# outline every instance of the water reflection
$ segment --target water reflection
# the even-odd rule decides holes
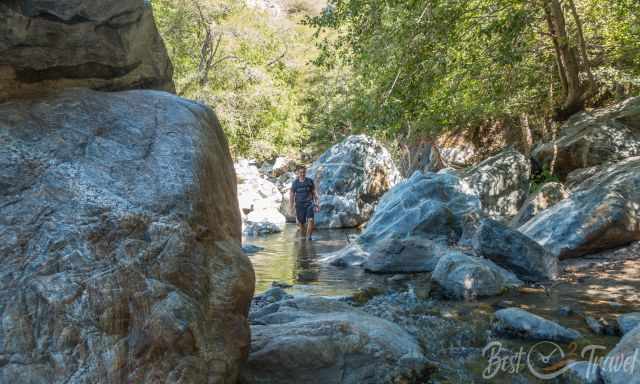
[[[294,285],[294,292],[327,295],[341,295],[350,293],[375,279],[379,279],[383,277],[364,273],[360,268],[341,269],[318,261],[328,254],[336,251],[347,245],[349,235],[356,234],[357,230],[348,229],[342,230],[318,230],[314,235],[314,240],[309,242],[298,237],[296,225],[287,225],[282,233],[260,237],[248,237],[242,240],[246,243],[261,246],[264,250],[250,256],[256,275],[256,293],[262,292],[269,288],[274,280]]]

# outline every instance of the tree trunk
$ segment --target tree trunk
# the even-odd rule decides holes
[[[556,57],[559,74],[561,81],[565,90],[565,99],[560,109],[556,110],[556,119],[563,120],[583,108],[585,90],[581,83],[579,76],[580,70],[580,66],[577,57],[576,50],[571,46],[569,37],[567,33],[565,17],[562,7],[559,0],[545,0],[545,12],[551,36],[556,52]]]

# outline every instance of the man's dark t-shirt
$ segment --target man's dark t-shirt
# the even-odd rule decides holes
[[[298,205],[298,203],[312,202],[313,196],[314,183],[312,179],[306,178],[301,182],[297,177],[292,184],[292,189],[295,194],[295,201]]]

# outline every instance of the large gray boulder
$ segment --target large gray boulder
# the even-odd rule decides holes
[[[161,38],[155,25],[150,3],[143,0],[83,0],[61,1],[34,0],[30,1],[12,1],[0,3],[0,93],[0,102],[15,97],[31,97],[63,88],[78,87],[106,90],[119,90],[145,88],[173,91],[172,67]]]
[[[539,316],[518,308],[507,308],[499,310],[495,314],[495,318],[494,331],[499,335],[532,340],[538,340],[562,342],[570,342],[582,336],[578,331],[564,327],[552,321],[543,318]]]
[[[573,115],[560,129],[559,139],[540,145],[533,150],[532,156],[548,169],[553,169],[554,173],[563,178],[572,171],[581,168],[585,168],[611,162],[616,162],[626,158],[640,155],[640,97],[634,97],[609,107]]]
[[[432,272],[438,260],[448,245],[456,243],[465,235],[465,231],[469,232],[470,222],[475,222],[480,213],[480,202],[474,191],[452,172],[445,171],[423,174],[417,170],[410,178],[398,184],[384,195],[380,201],[373,216],[355,243],[328,258],[329,263],[340,266],[364,265],[369,271],[380,272]]]
[[[523,204],[518,213],[512,220],[510,225],[517,228],[525,223],[541,212],[559,202],[569,197],[570,193],[561,183],[555,182],[549,182],[542,185],[538,190],[531,194]]]
[[[473,239],[473,247],[477,254],[483,256],[512,271],[521,279],[529,281],[542,281],[555,279],[558,273],[558,257],[552,254],[537,243],[521,233],[498,222],[490,219],[483,219],[481,224]]]
[[[482,210],[488,217],[499,220],[508,220],[517,214],[528,194],[531,168],[529,159],[514,149],[508,149],[481,162],[463,173],[463,179],[476,190],[482,203]]]
[[[501,294],[507,290],[521,286],[522,282],[512,273],[500,267],[489,260],[455,251],[450,251],[440,258],[433,272],[432,278],[443,290],[446,296],[452,299],[463,300],[473,300],[477,298],[493,296]]]
[[[635,327],[633,330],[624,335],[620,341],[608,354],[601,364],[601,372],[606,384],[640,384],[640,327]]]
[[[334,300],[317,297],[307,297],[286,301],[281,301],[261,310],[262,315],[255,318],[252,328],[251,350],[248,361],[242,370],[241,383],[296,384],[302,383],[315,384],[335,383],[340,384],[417,382],[428,364],[416,339],[394,323],[369,315],[346,304]]]
[[[315,215],[316,223],[319,227],[337,228],[348,227],[356,227],[369,220],[380,197],[400,180],[400,175],[388,151],[377,141],[365,135],[356,135],[349,137],[340,143],[333,146],[321,155],[308,170],[307,176],[315,180],[317,190],[320,200],[320,211]]]
[[[416,236],[423,238],[445,243],[455,243],[462,237],[467,219],[471,216],[477,216],[480,211],[480,202],[477,195],[469,185],[452,172],[442,171],[438,173],[422,173],[417,171],[408,179],[400,183],[384,195],[380,201],[373,216],[368,223],[358,241],[367,245],[374,244],[383,239],[390,238],[404,238]]]
[[[240,249],[240,216],[237,208],[235,175],[226,140],[212,109],[157,90],[107,93],[75,89],[34,101],[0,103],[0,253],[3,261],[0,270],[0,357],[0,383],[178,383],[233,383],[238,375],[238,366],[250,347],[247,314],[255,282],[250,262]]]
[[[640,157],[635,157],[607,167],[585,181],[576,188],[571,197],[560,202],[539,214],[519,228],[521,232],[536,241],[561,259],[580,256],[602,250],[624,245],[636,240],[640,240],[640,225],[638,219],[640,215]]]

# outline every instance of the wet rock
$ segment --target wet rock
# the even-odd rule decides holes
[[[242,244],[242,249],[245,254],[251,254],[259,252],[265,249],[262,247],[251,244],[244,244],[243,246]]]
[[[618,344],[609,353],[601,364],[601,371],[605,384],[636,384],[640,383],[640,327],[636,327],[624,335]]]
[[[619,329],[622,335],[624,335],[628,333],[640,325],[640,312],[636,312],[630,313],[620,315],[617,321]]]
[[[257,167],[250,161],[245,159],[241,159],[234,164],[237,177],[237,191],[239,207],[241,211],[243,220],[243,234],[251,236],[262,235],[281,232],[286,222],[286,218],[279,211],[282,200],[282,195],[276,185],[261,175]]]
[[[140,88],[173,91],[172,67],[161,38],[156,28],[150,3],[142,0],[74,1],[52,1],[34,0],[25,5],[20,2],[1,2],[0,9],[0,71],[0,103],[10,98],[39,96],[66,88],[81,87],[96,89],[123,90]]]
[[[260,305],[258,306],[262,306],[266,304],[271,304],[283,300],[293,299],[293,296],[288,294],[283,288],[279,287],[273,287],[261,294],[254,297],[254,301]]]
[[[432,275],[433,281],[437,282],[449,298],[461,300],[461,299],[470,300],[481,297],[495,296],[505,292],[506,290],[520,286],[522,283],[514,274],[498,266],[489,260],[478,257],[467,255],[457,251],[449,251],[447,254],[441,257]]]
[[[529,159],[515,150],[508,149],[483,161],[470,169],[464,172],[463,179],[473,188],[477,191],[482,204],[482,211],[491,218],[498,220],[508,220],[517,214],[528,194],[531,167]]]
[[[558,258],[549,252],[537,243],[521,233],[491,219],[483,219],[481,224],[473,239],[473,247],[477,254],[483,256],[512,271],[521,279],[531,281],[553,280],[558,275]]]
[[[72,383],[148,382],[160,377],[167,383],[233,382],[237,378],[239,365],[249,347],[248,309],[255,284],[250,262],[240,248],[240,216],[237,208],[232,161],[224,135],[212,110],[200,104],[158,91],[99,92],[74,88],[39,100],[17,101],[0,104],[0,228],[0,253],[3,259],[0,281],[1,320],[0,325],[0,381],[10,383]]]
[[[554,167],[554,173],[563,178],[576,169],[600,165],[610,162],[616,162],[631,157],[640,155],[640,97],[634,97],[612,106],[588,112],[584,112],[574,115],[561,127],[558,140],[540,145],[534,149],[531,156],[548,168]]]
[[[376,383],[399,382],[417,380],[427,364],[421,349],[415,338],[398,326],[386,320],[371,316],[344,303],[333,300],[316,297],[306,297],[280,303],[277,311],[257,319],[264,324],[252,326],[252,340],[249,360],[242,370],[241,383],[362,383],[367,382]]]
[[[558,382],[573,384],[603,384],[603,379],[601,373],[600,367],[587,361],[580,361],[567,364],[568,369],[558,378]]]
[[[554,182],[549,182],[542,185],[539,190],[530,195],[524,203],[516,216],[512,220],[510,224],[513,227],[519,227],[541,212],[557,203],[569,197],[570,195],[569,191],[560,183]]]
[[[577,169],[571,172],[567,175],[565,183],[566,187],[572,190],[574,189],[582,183],[602,170],[602,168],[606,166],[605,164],[601,165],[595,166],[590,167]]]
[[[521,232],[536,241],[561,259],[575,257],[627,244],[635,240],[640,240],[640,226],[637,219],[640,214],[640,157],[631,158],[606,168],[580,185],[569,198],[544,211],[519,228]]]
[[[562,326],[556,323],[518,308],[509,308],[500,310],[495,313],[496,321],[494,324],[494,330],[497,334],[505,336],[525,339],[564,342],[569,342],[575,340],[581,336],[579,332]]]
[[[561,316],[565,316],[565,317],[573,315],[575,313],[574,309],[569,306],[562,306],[564,307],[560,307],[560,308],[558,311]]]
[[[390,238],[381,240],[371,247],[369,254],[363,264],[366,271],[380,273],[397,273],[420,272],[429,272],[433,271],[440,257],[447,249],[432,240],[413,237],[404,239]]]
[[[320,200],[320,211],[315,215],[316,223],[319,227],[337,228],[356,227],[366,222],[371,216],[381,196],[397,183],[400,179],[400,175],[388,151],[377,141],[365,135],[355,135],[332,147],[320,156],[308,170],[307,175],[314,180]]]

